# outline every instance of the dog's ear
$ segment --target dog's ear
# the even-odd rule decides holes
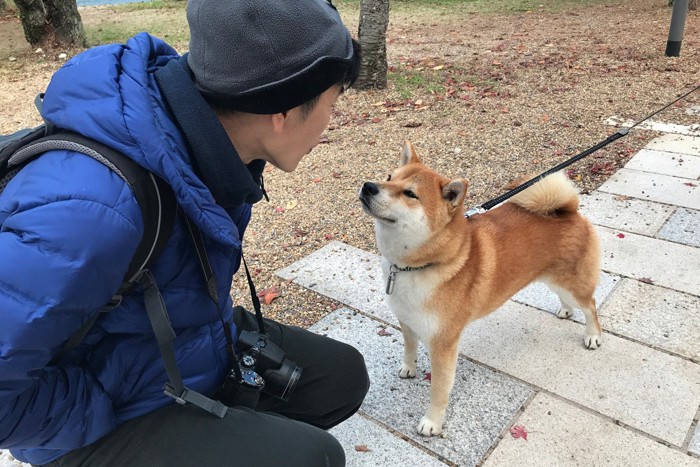
[[[412,144],[409,140],[405,140],[401,156],[400,166],[403,166],[409,163],[413,163],[415,162],[419,163],[421,162],[416,153],[414,148]]]
[[[464,179],[457,179],[453,180],[443,187],[442,191],[442,195],[444,199],[448,201],[454,207],[462,205],[464,201],[467,191],[468,181]]]

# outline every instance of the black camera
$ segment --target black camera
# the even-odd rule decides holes
[[[268,335],[260,332],[242,331],[238,339],[238,347],[242,352],[238,360],[242,372],[249,371],[261,376],[264,381],[261,390],[267,394],[286,401],[290,398],[302,373],[302,369],[289,359],[281,348],[274,343],[268,340]]]
[[[239,379],[233,370],[230,371],[223,384],[213,397],[229,407],[243,406],[254,409],[258,402],[260,392],[265,385],[264,380],[253,369],[243,368],[241,371],[241,378]]]

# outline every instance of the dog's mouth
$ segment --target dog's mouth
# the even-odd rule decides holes
[[[365,212],[380,221],[390,224],[396,223],[396,220],[380,216],[373,212],[371,208],[368,200],[364,196],[360,196],[359,198]]]

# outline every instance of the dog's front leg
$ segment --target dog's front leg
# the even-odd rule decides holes
[[[399,321],[404,340],[403,361],[399,373],[400,378],[413,378],[416,376],[417,366],[417,356],[418,336],[403,322]]]
[[[437,337],[430,342],[431,378],[431,396],[429,408],[418,425],[418,433],[425,436],[433,436],[441,434],[450,392],[454,383],[458,351],[458,339],[454,339],[450,342]]]

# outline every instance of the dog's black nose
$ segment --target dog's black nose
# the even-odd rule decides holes
[[[361,192],[363,196],[364,195],[367,196],[371,195],[375,195],[379,192],[379,188],[377,184],[372,182],[367,182],[363,184]]]

